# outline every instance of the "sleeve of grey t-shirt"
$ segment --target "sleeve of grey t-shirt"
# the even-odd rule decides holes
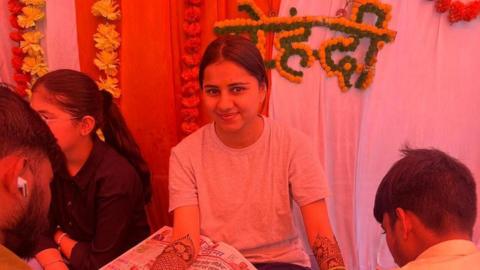
[[[289,166],[289,182],[292,194],[294,199],[299,206],[304,206],[306,205],[327,197],[328,193],[328,186],[325,174],[321,163],[311,144],[311,140],[305,135],[299,132],[293,132],[291,139],[291,156]]]
[[[181,206],[198,205],[198,196],[196,183],[192,167],[190,161],[186,152],[178,151],[180,149],[173,148],[171,152],[169,166],[169,210],[170,212]]]

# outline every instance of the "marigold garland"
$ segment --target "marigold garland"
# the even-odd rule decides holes
[[[327,72],[327,76],[336,76],[340,87],[344,92],[353,86],[360,89],[366,89],[373,82],[377,54],[384,44],[395,40],[396,32],[388,29],[388,23],[391,18],[391,5],[381,3],[379,0],[355,0],[352,9],[351,18],[318,16],[311,16],[297,17],[295,7],[290,10],[291,17],[268,17],[256,6],[252,0],[238,0],[238,9],[249,14],[249,19],[238,18],[216,22],[214,30],[217,35],[248,33],[251,39],[257,46],[262,54],[265,55],[265,32],[276,32],[274,43],[277,53],[274,59],[265,61],[268,68],[276,68],[281,76],[293,82],[300,83],[304,72],[292,68],[288,65],[288,61],[293,54],[301,57],[300,66],[309,68],[317,58],[323,69]],[[318,50],[312,49],[307,43],[312,27],[326,27],[334,31],[344,33],[349,36],[333,38],[324,42]],[[347,55],[335,62],[331,56],[335,50],[343,53],[354,52],[357,48],[362,38],[370,39],[370,44],[361,65],[355,57]],[[363,22],[363,16],[368,13],[376,15],[376,22],[372,25]],[[352,75],[357,73],[358,77],[354,83],[351,82]]]
[[[9,34],[12,41],[19,42],[18,47],[12,47],[13,58],[12,56],[12,65],[15,72],[13,78],[17,85],[16,89],[19,94],[23,96],[27,96],[31,93],[30,89],[37,78],[43,76],[47,71],[47,66],[44,57],[44,52],[40,44],[43,35],[38,29],[37,25],[45,16],[44,10],[45,4],[45,0],[9,0],[8,7],[11,14],[9,20],[11,25],[15,30]]]
[[[200,102],[200,96],[199,98],[200,89],[198,83],[198,68],[201,58],[200,51],[201,39],[200,41],[201,29],[200,21],[201,13],[201,0],[186,0],[186,5],[184,13],[184,20],[183,29],[185,37],[184,52],[181,58],[182,62],[181,83],[182,81],[181,98],[180,102],[181,106],[180,112],[182,119],[181,127],[182,132],[186,135],[190,134],[199,128],[199,111],[198,107]]]
[[[479,16],[480,12],[480,0],[473,1],[466,3],[461,1],[443,0],[435,0],[435,8],[439,13],[443,13],[448,11],[448,19],[450,23],[454,23],[460,21],[465,21],[469,22]]]
[[[115,0],[98,0],[93,5],[91,11],[94,16],[102,18],[104,22],[98,24],[97,31],[93,36],[95,43],[95,47],[99,50],[94,61],[95,66],[105,75],[100,75],[97,83],[100,89],[110,92],[114,98],[120,97],[121,93],[117,76],[119,68],[119,64],[118,50],[120,46],[120,35],[116,28],[115,22],[119,20],[121,15],[120,13],[119,6]]]

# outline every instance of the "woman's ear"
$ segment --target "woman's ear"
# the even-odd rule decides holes
[[[96,125],[96,119],[91,116],[87,115],[82,118],[80,122],[80,132],[82,136],[88,136],[94,129]]]
[[[263,82],[259,84],[259,90],[261,95],[260,104],[264,103],[267,95],[267,87],[265,83],[266,82]]]
[[[267,91],[267,87],[266,82],[261,82],[259,85],[260,90],[264,91],[265,93]]]

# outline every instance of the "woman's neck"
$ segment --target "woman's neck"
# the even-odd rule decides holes
[[[66,152],[67,166],[68,170],[71,176],[75,176],[80,170],[87,160],[93,148],[93,141],[90,137],[83,142],[79,143],[76,147],[72,149],[67,153]]]
[[[227,146],[233,148],[239,149],[247,147],[255,143],[259,139],[262,134],[264,127],[264,122],[263,117],[259,115],[250,125],[239,131],[234,133],[225,133],[220,131],[216,129],[217,135],[222,142]]]

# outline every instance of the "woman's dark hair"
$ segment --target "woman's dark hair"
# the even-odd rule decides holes
[[[261,54],[255,45],[249,40],[244,37],[237,35],[225,35],[227,36],[222,36],[211,42],[206,49],[202,58],[199,69],[199,79],[200,87],[203,87],[204,72],[207,66],[216,62],[223,60],[231,61],[245,69],[250,74],[255,77],[260,85],[264,85],[268,89],[268,79],[266,69]]]
[[[124,119],[118,107],[115,103],[111,94],[106,91],[100,91],[95,81],[85,74],[81,72],[67,69],[62,69],[50,72],[38,79],[32,87],[32,91],[35,92],[39,86],[43,86],[59,105],[76,119],[80,119],[88,115],[93,117],[96,121],[96,125],[94,129],[100,128],[104,135],[106,143],[110,145],[120,154],[126,158],[135,169],[141,178],[144,188],[145,202],[149,202],[151,195],[150,176],[150,172],[146,163],[142,156],[139,148],[126,124]],[[96,136],[95,132],[92,132],[92,136]]]

